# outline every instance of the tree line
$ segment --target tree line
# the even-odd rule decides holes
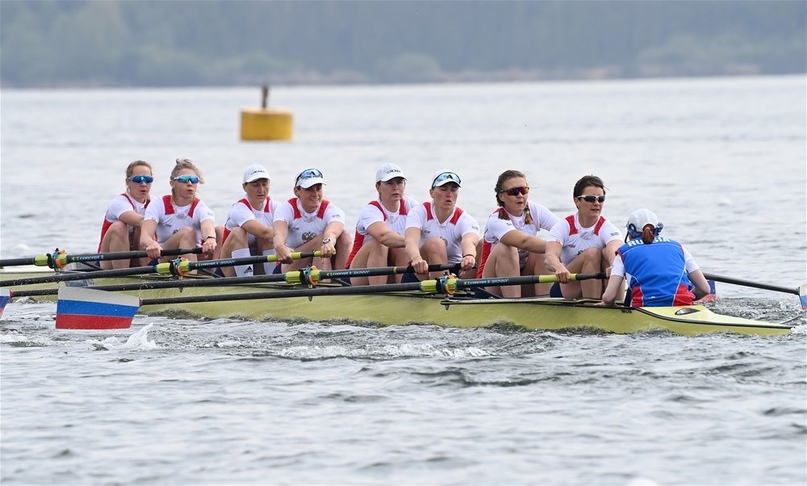
[[[799,0],[741,1],[326,1],[37,1],[3,0],[0,5],[0,81],[4,87],[71,86],[201,86],[262,84],[442,82],[447,81],[690,76],[803,73],[806,69],[805,24],[807,2]]]

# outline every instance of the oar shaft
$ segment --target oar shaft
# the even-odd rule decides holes
[[[391,292],[414,291],[421,291],[425,293],[444,293],[439,290],[442,286],[437,283],[440,279],[432,279],[419,282],[371,285],[354,287],[322,287],[245,293],[241,294],[228,294],[146,299],[141,299],[141,306],[209,302],[302,297],[330,296],[339,295],[361,295]],[[482,279],[456,280],[456,288],[470,288],[486,286],[517,285],[527,283],[547,283],[557,281],[557,277],[553,275],[540,275],[493,279]],[[595,274],[573,274],[572,280],[599,279],[606,278],[604,273]]]
[[[256,263],[277,262],[277,254],[264,255],[236,258],[213,260],[190,262],[186,262],[179,265],[186,265],[188,270],[215,268],[221,267],[252,264]],[[291,257],[295,260],[322,256],[320,251],[312,252],[293,252]]]
[[[790,293],[800,295],[799,289],[795,288],[789,288],[745,280],[724,276],[706,273],[704,273],[704,277],[708,280],[713,280],[719,282],[754,288],[779,292]]]
[[[143,267],[113,270],[61,273],[55,273],[51,275],[36,277],[27,277],[0,281],[0,287],[10,287],[26,285],[83,280],[104,277],[102,278],[140,275],[154,273],[157,265]],[[15,295],[20,295],[16,292]]]
[[[47,254],[30,257],[0,260],[0,267],[9,266],[34,265],[39,266],[49,266],[53,267],[55,258],[59,262],[56,266],[62,267],[67,264],[78,262],[121,260],[126,259],[141,258],[148,257],[147,252],[143,251],[127,251],[125,252],[113,252],[71,255],[62,253]],[[184,249],[162,250],[161,256],[175,256],[187,254],[198,254],[203,250],[199,247],[189,249]]]
[[[237,265],[242,263],[270,261],[276,261],[277,257],[273,255],[268,256],[248,257],[243,259],[213,260],[198,262],[183,261],[176,263],[172,261],[160,263],[156,265],[124,269],[110,270],[87,271],[64,273],[38,277],[31,277],[0,281],[0,287],[9,287],[25,285],[93,279],[151,274],[171,275],[180,276],[189,271],[197,269]],[[292,257],[297,259],[320,256],[322,252],[317,251],[313,252],[293,252]]]
[[[197,279],[191,278],[177,279],[160,277],[127,284],[103,285],[93,285],[88,287],[96,290],[115,291],[156,290],[156,289],[225,286],[232,285],[246,285],[267,283],[288,282],[296,283],[300,281],[300,269],[282,274],[260,275],[241,277],[201,278]],[[340,278],[373,275],[390,275],[415,272],[411,266],[398,266],[396,267],[378,267],[363,269],[326,271],[322,271],[321,278]],[[50,289],[11,290],[11,296],[15,298],[22,297],[55,295],[58,293],[58,288],[48,288]],[[435,264],[429,266],[429,271],[452,270],[454,265],[447,264]],[[90,278],[92,274],[84,273],[83,278]]]
[[[125,252],[112,252],[93,254],[65,255],[65,259],[67,263],[90,261],[102,261],[117,260],[139,258],[144,258],[148,256],[147,252],[143,251],[129,251]],[[202,247],[197,247],[190,249],[176,249],[162,250],[161,256],[165,257],[172,256],[176,256],[188,254],[198,254],[202,252]]]
[[[0,260],[0,267],[11,266],[36,265],[38,256],[36,257],[28,257],[20,258],[6,259]],[[46,259],[43,265],[47,265],[47,256],[45,256]]]
[[[205,295],[168,298],[141,299],[141,306],[192,303],[229,301],[263,299],[322,296],[331,295],[351,295],[368,294],[399,291],[421,290],[421,282],[410,282],[412,283],[371,285],[358,287],[320,287],[308,289],[295,289],[237,294]],[[362,290],[360,293],[355,290]]]

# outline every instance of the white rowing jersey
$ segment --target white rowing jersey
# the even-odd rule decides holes
[[[614,225],[601,216],[592,227],[582,227],[579,222],[578,213],[566,217],[553,226],[549,233],[547,241],[555,241],[562,245],[561,260],[564,266],[569,264],[574,258],[585,250],[592,247],[602,250],[610,241],[623,239],[620,230]]]
[[[333,221],[345,223],[345,212],[326,200],[322,200],[317,209],[311,213],[305,212],[298,198],[291,198],[286,202],[279,205],[275,213],[274,221],[285,221],[288,225],[288,233],[285,244],[290,248],[295,249],[317,236],[322,234],[329,223]]]
[[[508,232],[518,230],[530,236],[536,236],[541,229],[550,230],[560,219],[547,208],[528,200],[528,210],[533,220],[531,224],[526,223],[527,211],[523,212],[521,216],[517,216],[507,213],[509,219],[502,219],[498,216],[503,208],[496,209],[489,217],[484,231],[483,248],[477,276],[481,277],[484,266],[491,251]],[[518,249],[521,269],[525,265],[529,254],[527,250]]]
[[[136,200],[126,193],[123,193],[114,197],[107,209],[102,227],[98,249],[100,253],[102,243],[105,235],[111,225],[120,220],[120,216],[126,212],[133,211],[142,216],[145,214],[145,210],[150,202],[150,198],[142,203]],[[134,232],[134,227],[130,226],[128,228],[130,235]]]
[[[234,228],[243,226],[247,222],[254,220],[268,227],[272,227],[276,211],[279,205],[269,197],[266,197],[264,203],[260,209],[253,209],[246,196],[232,205],[228,213],[223,238],[224,242]],[[248,242],[250,246],[255,243],[256,239],[255,235],[248,233]]]
[[[380,198],[367,204],[360,214],[356,226],[354,238],[353,247],[347,261],[346,267],[349,267],[353,259],[358,252],[365,244],[373,239],[372,235],[368,233],[368,228],[372,225],[378,222],[382,222],[392,231],[401,235],[404,235],[406,227],[406,219],[409,211],[414,207],[420,203],[410,196],[404,196],[399,202],[397,210],[393,212],[386,209],[380,200]]]
[[[454,213],[443,222],[437,221],[432,202],[426,202],[412,208],[407,217],[406,228],[415,227],[421,229],[420,247],[429,239],[439,237],[445,241],[447,249],[448,264],[459,264],[462,259],[462,250],[461,245],[462,237],[469,233],[479,234],[479,224],[474,218],[459,208],[455,208]]]
[[[190,226],[194,227],[200,246],[202,237],[201,224],[204,219],[214,221],[214,213],[199,198],[195,198],[192,203],[185,206],[176,206],[172,201],[171,195],[164,195],[162,200],[148,206],[145,212],[145,219],[157,222],[156,234],[158,243],[161,245],[176,232],[183,228]]]

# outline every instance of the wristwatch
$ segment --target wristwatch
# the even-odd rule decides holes
[[[332,241],[331,238],[325,238],[322,240],[322,244],[325,245],[331,242]]]

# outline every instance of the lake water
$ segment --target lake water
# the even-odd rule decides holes
[[[336,324],[177,319],[137,316],[131,330],[119,332],[56,332],[54,303],[10,303],[0,324],[0,484],[806,484],[807,477],[807,320],[794,295],[719,284],[715,311],[798,325],[791,335],[773,338],[730,336],[682,337],[656,333],[626,336],[404,326],[381,328]],[[308,166],[324,170],[327,198],[345,210],[351,227],[363,205],[374,197],[374,172],[384,161],[396,162],[407,172],[409,195],[425,200],[431,174],[440,167],[455,170],[464,180],[458,204],[482,222],[494,207],[493,186],[500,171],[514,167],[528,174],[533,198],[563,216],[573,211],[571,188],[580,176],[592,173],[604,178],[609,198],[603,214],[622,228],[630,210],[651,207],[665,224],[665,235],[683,241],[707,272],[794,288],[807,281],[807,123],[804,76],[781,77],[549,83],[275,88],[269,105],[294,111],[294,141],[277,143],[239,141],[239,110],[259,106],[260,89],[198,89],[3,91],[0,133],[0,258],[31,256],[61,248],[76,254],[94,251],[106,204],[124,189],[124,166],[138,158],[155,165],[154,196],[164,195],[174,159],[187,156],[199,163],[206,180],[199,192],[223,224],[229,205],[241,196],[240,178],[245,166],[260,162],[271,171],[273,198],[290,198],[294,175]]]

